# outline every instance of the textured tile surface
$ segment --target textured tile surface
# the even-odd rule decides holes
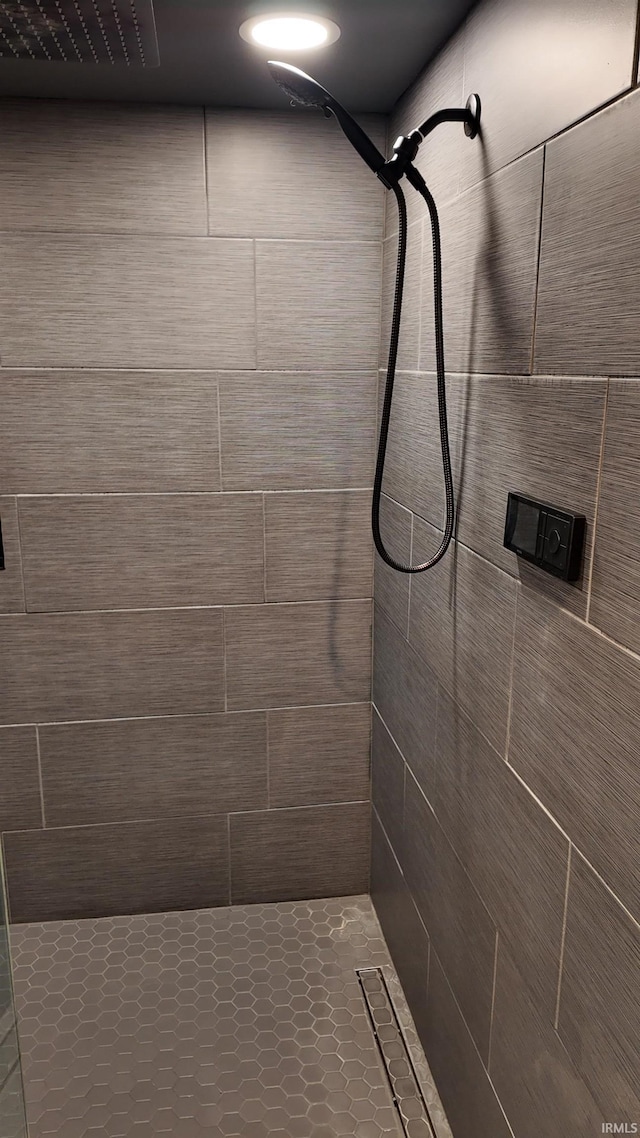
[[[640,798],[637,758],[640,738],[637,710],[640,700],[640,669],[637,660],[581,623],[532,597],[519,600],[515,659],[509,761],[633,913],[639,918],[640,844],[637,821]]]
[[[294,369],[311,368],[325,371],[375,368],[377,364],[380,306],[381,244],[355,240],[349,243],[331,242],[257,241],[256,246],[256,275],[258,367],[269,369]],[[243,366],[238,359],[235,366]]]
[[[210,374],[185,373],[107,372],[13,371],[3,369],[0,381],[3,414],[0,418],[0,477],[3,488],[13,493],[42,494],[83,492],[216,491],[220,489],[216,379]]]
[[[371,709],[369,703],[324,707],[305,707],[268,711],[269,775],[269,798],[271,807],[286,807],[327,803],[360,801],[368,798],[370,791],[369,777]]]
[[[170,827],[165,820],[5,833],[5,859],[12,921],[22,922],[37,919],[57,920],[102,916],[113,914],[162,911],[179,907],[192,908],[229,904],[228,826],[226,816],[200,816],[173,820]]]
[[[637,984],[640,967],[640,926],[631,919],[579,855],[575,854],[572,859],[558,1031],[607,1119],[614,1117],[632,1121],[640,1117],[640,997]]]
[[[130,716],[216,712],[224,710],[222,628],[222,612],[216,609],[198,609],[70,614],[40,614],[2,617],[0,622],[3,650],[0,660],[0,723],[9,724],[78,719],[124,718]]]
[[[422,659],[376,607],[375,617],[373,695],[374,704],[427,797],[432,796],[435,780],[435,751],[437,684],[435,677]]]
[[[372,804],[391,842],[399,857],[402,851],[405,805],[405,764],[402,756],[379,714],[374,707],[372,722]]]
[[[483,6],[469,22],[465,44],[465,95],[474,90],[482,93],[482,125],[486,154],[478,153],[482,148],[465,148],[465,180],[477,180],[486,165],[494,170],[565,128],[631,84],[636,10],[634,0],[610,0],[605,9],[595,0],[545,0],[533,6],[526,0],[496,0]]]
[[[125,720],[40,726],[39,735],[46,822],[49,827],[195,815],[203,811],[219,814],[236,809],[259,809],[267,806],[266,716],[261,712],[248,714]]]
[[[220,378],[223,489],[228,490],[303,490],[361,488],[372,484],[376,405],[376,375],[372,370],[367,374],[272,373],[240,374]]]
[[[425,1051],[456,1138],[512,1138],[512,1134],[464,1019],[457,1004],[439,960],[432,949],[430,960],[428,1007],[428,1029],[424,1038]]]
[[[4,270],[0,287],[0,330],[5,366],[181,368],[255,367],[253,246],[250,241],[160,237],[63,234],[4,234],[0,242]]]
[[[0,729],[0,769],[2,773],[2,788],[0,798],[0,832],[9,829],[23,829],[41,826],[41,811],[38,760],[38,747],[35,727],[17,727]]]
[[[50,611],[233,604],[244,602],[261,602],[264,598],[263,511],[261,495],[127,495],[40,497],[21,499],[19,510],[28,611]]]
[[[427,996],[429,953],[429,940],[393,850],[374,810],[372,820],[372,844],[371,895],[392,959],[411,1009],[418,1034],[422,1038],[427,1026]]]
[[[552,1018],[541,1013],[540,1007],[527,990],[521,976],[501,941],[499,945],[492,1031],[490,1074],[499,1097],[516,1133],[523,1138],[537,1138],[548,1131],[550,1125],[567,1138],[582,1138],[603,1133],[602,1124],[605,1118],[597,1107],[566,1050],[554,1029]],[[615,1106],[611,1114],[611,1119],[619,1117]]]
[[[206,209],[203,152],[203,114],[199,107],[64,101],[59,100],[4,100],[0,112],[3,146],[0,158],[0,230],[55,230],[97,233],[143,233],[206,234]]]
[[[446,206],[442,212],[443,285],[446,365],[449,371],[526,374],[530,370],[533,335],[540,209],[542,192],[543,156],[540,149],[501,171]],[[424,238],[422,272],[426,287],[422,290],[420,369],[434,370],[435,353],[431,242]]]
[[[341,240],[380,240],[385,190],[362,165],[361,160],[342,134],[336,121],[297,108],[282,112],[206,109],[209,206],[209,233],[222,236]],[[381,151],[385,149],[385,119],[381,116],[363,116],[360,123]]]
[[[13,930],[17,988],[32,1138],[55,1132],[61,1138],[76,1138],[93,1132],[120,1138],[171,1133],[178,1138],[199,1138],[213,1134],[241,1138],[282,1133],[291,1138],[400,1138],[402,1131],[391,1101],[354,968],[382,967],[437,1124],[438,1138],[451,1138],[420,1050],[375,916],[367,897],[310,902],[24,926]],[[51,1015],[59,1026],[53,1041]]]
[[[547,148],[539,291],[536,330],[535,371],[570,374],[637,375],[640,340],[634,300],[634,282],[640,243],[640,206],[635,192],[640,166],[637,148],[629,142],[637,136],[640,123],[640,97],[637,92],[552,142]]]
[[[225,616],[227,698],[229,710],[339,703],[361,702],[370,699],[371,641],[371,601],[341,601],[237,607],[226,609]]]
[[[447,690],[501,754],[505,749],[516,592],[516,581],[458,543],[435,568],[416,577],[411,586],[409,637],[411,644],[427,662]],[[415,517],[414,522],[414,555],[421,559],[436,549],[442,535],[432,527]]]
[[[405,797],[405,822],[400,861],[408,884],[435,951],[447,962],[447,974],[479,1050],[485,1060],[487,1056],[490,1024],[495,951],[495,927],[491,918],[414,779],[408,773]]]
[[[410,580],[409,575],[401,573],[389,567],[376,551],[375,558],[375,578],[374,591],[377,603],[385,614],[397,627],[403,635],[407,634]],[[384,547],[394,560],[406,565],[411,564],[412,520],[410,512],[386,495],[382,495],[380,505],[380,529]]]
[[[234,904],[307,898],[324,894],[337,895],[367,890],[369,882],[370,806],[368,802],[233,814],[230,819],[231,879],[231,896]]]
[[[599,627],[609,636],[638,653],[640,649],[640,509],[639,503],[640,469],[637,442],[640,425],[640,384],[632,381],[610,381],[603,463],[600,487],[598,522],[590,608],[590,621]],[[624,542],[619,540],[623,532]]]
[[[360,598],[370,596],[372,588],[372,544],[370,524],[370,495],[368,491],[266,494],[265,500],[266,597],[267,601],[319,600],[343,597]]]
[[[431,287],[430,279],[422,277],[422,249],[424,240],[430,240],[424,223],[420,220],[408,227],[405,275],[400,336],[398,348],[398,368],[410,370],[418,367],[420,348],[421,301],[422,289]],[[388,361],[398,253],[398,240],[396,234],[384,240],[383,248],[379,367],[386,371]],[[389,201],[387,208],[394,218],[394,202]],[[413,191],[408,187],[408,192],[413,198]]]
[[[555,1012],[568,864],[569,842],[507,765],[441,689],[438,704],[435,810],[443,829],[497,925],[525,979],[534,992],[538,1005],[551,1020]]]
[[[0,574],[0,612],[22,612],[25,608],[20,541],[16,498],[0,497],[0,521],[2,536],[2,545],[4,557],[4,567]]]

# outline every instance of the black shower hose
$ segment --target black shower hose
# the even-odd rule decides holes
[[[443,320],[441,239],[438,215],[434,199],[422,177],[412,166],[407,174],[412,184],[425,200],[430,214],[433,249],[435,340],[438,412],[446,504],[446,517],[444,533],[439,547],[430,559],[418,565],[408,565],[398,561],[387,552],[380,531],[380,504],[398,353],[407,248],[407,215],[405,198],[399,183],[392,183],[391,187],[396,197],[399,219],[398,255],[388,363],[379,437],[372,501],[372,527],[375,546],[382,559],[393,569],[403,573],[421,573],[434,567],[444,556],[452,539],[455,523],[455,497],[448,435]]]

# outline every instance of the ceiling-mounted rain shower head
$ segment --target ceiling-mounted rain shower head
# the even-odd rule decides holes
[[[108,66],[151,67],[159,65],[158,49],[152,0],[0,0],[0,59],[40,61],[46,63],[102,64]]]
[[[384,157],[364,131],[345,109],[322,85],[299,69],[289,64],[270,60],[268,66],[274,79],[285,93],[294,101],[304,106],[320,109],[335,116],[346,136],[370,168],[378,175],[386,163]]]

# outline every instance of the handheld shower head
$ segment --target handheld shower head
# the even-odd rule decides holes
[[[268,66],[274,79],[284,92],[294,101],[304,106],[320,109],[335,116],[347,138],[370,168],[379,175],[386,163],[384,157],[364,131],[346,110],[321,84],[299,69],[289,64],[270,60]]]

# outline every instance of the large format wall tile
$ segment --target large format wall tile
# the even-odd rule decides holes
[[[640,429],[640,384],[632,381],[610,381],[604,451],[600,487],[598,517],[589,619],[611,637],[635,651],[640,653],[640,465],[637,442]]]
[[[263,519],[261,495],[123,495],[21,498],[20,521],[28,611],[48,611],[202,605],[263,601],[264,597],[263,566]]]
[[[632,81],[636,11],[635,0],[613,0],[604,4],[574,0],[542,0],[532,5],[529,0],[494,0],[480,5],[466,28],[464,69],[466,92],[477,91],[481,94],[484,148],[465,148],[463,177],[467,184],[511,161],[568,126],[628,87]]]
[[[0,574],[0,613],[23,612],[25,608],[25,601],[18,520],[17,503],[16,498],[0,497],[0,517],[1,535],[4,564]]]
[[[571,1138],[581,1138],[602,1133],[602,1116],[553,1027],[553,1019],[541,1013],[539,1006],[530,994],[501,939],[499,943],[491,1042],[490,1075],[517,1138],[539,1138],[553,1127],[555,1133]],[[619,1118],[614,1109],[611,1118]]]
[[[410,611],[410,643],[425,660],[448,691],[501,755],[505,749],[516,592],[516,581],[458,543],[433,570],[419,575],[412,581]],[[414,556],[422,559],[435,551],[442,535],[432,527],[415,517],[414,522]]]
[[[404,828],[405,770],[405,764],[402,755],[374,707],[372,723],[372,750],[371,761],[372,783],[372,803],[380,820],[397,855],[401,856]]]
[[[3,369],[0,375],[0,484],[6,492],[25,494],[144,491],[218,491],[220,487],[216,377],[206,373],[170,372],[98,372],[14,371]]]
[[[403,635],[407,634],[409,605],[410,575],[399,572],[387,565],[376,551],[374,563],[374,591],[377,603],[382,611],[396,626]],[[380,501],[380,529],[383,545],[389,555],[398,562],[407,566],[411,563],[412,529],[412,517],[410,512],[392,499],[383,494]]]
[[[379,243],[354,240],[350,242],[257,241],[256,246],[256,276],[258,367],[269,369],[351,370],[377,367],[380,310],[381,248]],[[239,358],[234,366],[244,366]]]
[[[0,618],[0,636],[4,647],[0,659],[0,722],[4,724],[86,719],[120,718],[179,713],[209,713],[223,710],[223,673],[222,612],[216,609],[198,609],[72,614],[7,616]]]
[[[512,1138],[512,1133],[468,1028],[439,961],[432,948],[430,957],[427,1030],[423,1037],[426,1055],[448,1119],[456,1138]]]
[[[357,894],[368,891],[369,880],[370,806],[368,802],[349,804],[231,814],[231,896],[233,904],[241,904]]]
[[[637,375],[640,344],[636,299],[637,265],[640,249],[640,205],[636,191],[640,169],[640,159],[635,141],[640,127],[640,93],[635,93],[549,144],[547,150],[535,355],[535,370],[568,374]]]
[[[569,842],[512,771],[441,689],[438,702],[435,812],[453,847],[499,928],[501,943],[505,940],[538,1004],[552,1021],[556,1006],[568,862]]]
[[[370,523],[370,495],[369,491],[341,492],[333,491],[265,494],[266,600],[271,601],[287,601],[369,597],[372,590],[372,547]]]
[[[267,803],[266,717],[263,712],[254,714],[159,718],[53,725],[39,727],[45,818],[48,826],[80,825],[157,818],[171,819],[204,811],[219,814],[232,810],[266,807]]]
[[[12,920],[17,922],[67,919],[209,907],[229,903],[227,817],[202,816],[173,820],[169,827],[166,820],[12,833],[4,836],[7,879]]]
[[[223,489],[228,490],[292,490],[361,488],[372,484],[376,405],[376,377],[373,370],[368,373],[321,374],[307,373],[291,374],[260,372],[252,375],[240,374],[220,378],[220,399]]]
[[[575,854],[572,859],[558,1031],[607,1119],[634,1121],[640,1117],[640,993],[637,986],[640,969],[640,928],[627,914],[579,855]]]
[[[222,236],[250,236],[276,239],[379,240],[382,232],[384,190],[379,182],[367,168],[342,134],[336,120],[298,110],[278,112],[208,108],[206,113],[209,208],[209,233]],[[385,120],[380,116],[366,116],[359,121],[381,151],[385,150]]]
[[[401,322],[397,361],[398,368],[410,370],[418,367],[420,348],[421,295],[423,287],[430,287],[430,283],[421,280],[422,248],[425,231],[421,220],[408,228],[405,275]],[[379,366],[386,372],[388,364],[398,251],[398,236],[392,236],[384,241],[383,252]],[[393,211],[393,203],[388,208]]]
[[[640,799],[637,756],[640,746],[640,727],[636,708],[640,705],[640,669],[637,660],[588,627],[550,605],[526,595],[519,600],[515,652],[509,761],[637,918],[640,914],[638,887],[640,883],[640,838],[637,822]]]
[[[493,985],[496,934],[493,922],[417,784],[409,773],[407,777],[405,800],[405,833],[400,860],[404,874],[435,951],[447,964],[447,973],[477,1046],[486,1061],[488,1051]]]
[[[427,1029],[427,994],[429,955],[429,939],[401,870],[381,824],[374,809],[372,820],[372,833],[371,896],[395,967],[411,1010],[418,1033],[422,1037]]]
[[[543,152],[538,150],[489,178],[445,207],[442,212],[443,286],[445,344],[445,360],[448,371],[527,374],[531,370],[543,165]],[[420,369],[435,371],[435,351],[432,278],[433,264],[431,245],[425,230],[423,246]]]
[[[435,677],[423,660],[376,606],[375,615],[373,692],[374,704],[427,797],[431,798],[435,783],[435,756],[437,685]]]
[[[0,110],[0,128],[4,142],[0,156],[0,229],[88,232],[206,234],[206,203],[203,152],[203,113],[198,107],[63,101],[33,99],[4,101]]]
[[[187,368],[255,368],[254,258],[252,241],[197,238],[59,234],[4,234],[0,241],[3,269],[0,285],[0,349],[5,366]]]
[[[225,632],[228,709],[235,710],[319,704],[363,702],[370,698],[371,620],[371,602],[364,600],[232,607],[225,611]]]
[[[0,729],[0,776],[1,780],[0,801],[0,830],[38,828],[42,823],[36,728],[32,727]]]
[[[555,608],[525,595],[518,604],[509,760],[601,874],[637,916],[640,876],[638,813],[640,806],[640,784],[638,777],[640,674],[639,662],[595,631]]]
[[[281,709],[268,711],[269,775],[269,802],[272,807],[286,807],[366,800],[370,795],[369,765],[370,760],[371,709],[369,703]]]

